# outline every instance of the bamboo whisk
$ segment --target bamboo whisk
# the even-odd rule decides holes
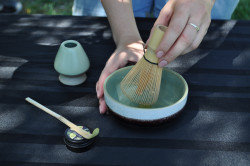
[[[157,48],[165,32],[167,27],[162,25],[157,25],[154,30],[150,40],[148,44],[147,49],[144,55],[122,80],[120,86],[123,93],[126,96],[133,102],[141,105],[145,105],[145,106],[154,104],[158,99],[160,88],[162,72],[162,68],[158,67],[158,59],[156,56],[155,51]]]

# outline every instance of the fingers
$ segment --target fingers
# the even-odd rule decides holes
[[[191,45],[180,54],[182,55],[188,53],[197,48],[198,48],[198,47],[202,41],[207,32],[207,30],[209,26],[210,22],[209,22],[206,24],[201,25],[200,29],[195,39]]]
[[[156,51],[156,55],[159,59],[159,67],[163,67],[172,61],[178,56],[189,52],[197,48],[206,34],[208,28],[211,21],[210,14],[211,16],[212,3],[206,0],[202,1],[198,0],[169,0],[161,11],[159,16],[154,25],[151,31],[149,39],[146,44],[147,45],[155,26],[160,24],[164,25],[168,27],[161,42]],[[190,24],[192,22],[193,26]]]
[[[170,22],[167,30],[164,35],[162,40],[157,49],[156,52],[157,57],[160,58],[166,54],[175,43],[179,37],[183,32],[183,31],[186,26],[189,16],[189,15],[184,13],[187,11],[185,11],[182,6],[181,8],[177,8],[174,12]],[[178,45],[176,46],[180,47],[182,46]],[[184,37],[186,37],[185,35]],[[174,51],[176,51],[175,49]]]
[[[195,23],[194,20],[196,20],[200,22],[200,26],[199,27],[200,29],[195,39],[190,46],[191,47],[186,48],[181,54],[182,55],[187,53],[197,48],[199,48],[198,47],[202,41],[207,32],[208,29],[211,22],[211,17],[209,11],[205,10],[205,6],[200,6],[199,11],[200,14],[196,15],[198,14],[193,13],[191,14],[192,20],[190,20],[191,23]],[[194,29],[196,28],[194,27],[193,27]],[[196,23],[195,25],[197,25]],[[191,24],[190,26],[192,26]]]
[[[200,6],[193,6],[192,10],[186,11],[182,8],[184,7],[176,8],[170,21],[169,26],[159,46],[156,51],[156,54],[159,59],[159,67],[163,67],[174,60],[178,56],[189,52],[197,48],[200,44],[206,33],[211,21],[210,14],[209,10],[205,10],[205,5],[200,3]]]
[[[168,26],[170,21],[173,14],[173,3],[170,1],[168,1],[164,7],[162,9],[157,19],[154,24],[154,28],[157,25],[164,25]]]
[[[167,64],[171,62],[177,57],[183,53],[187,48],[191,48],[190,47],[194,41],[197,37],[198,32],[197,31],[194,27],[189,24],[190,21],[192,20],[188,21],[183,31],[178,37],[175,43],[171,47],[164,55],[164,57],[161,57],[157,56],[161,59],[159,59],[160,63],[159,62],[159,67],[163,67]],[[195,23],[195,25],[200,26],[198,23]],[[192,22],[194,22],[193,20]]]
[[[111,56],[107,62],[102,72],[96,85],[97,98],[99,99],[99,105],[100,103],[99,109],[101,114],[105,113],[107,108],[104,98],[104,83],[106,78],[112,73],[116,70],[120,68],[125,66],[128,62],[135,62],[139,60],[139,59],[143,54],[143,47],[142,42],[136,42],[130,43],[124,46],[122,45],[117,47],[117,48],[113,54]]]
[[[107,108],[104,98],[105,97],[101,97],[99,100],[99,108],[100,114],[102,114],[106,113]]]
[[[104,114],[106,111],[107,107],[104,100],[104,85],[105,79],[112,73],[106,68],[108,67],[105,67],[101,74],[99,79],[96,85],[97,98],[99,99],[99,110],[101,114]]]
[[[108,76],[110,74],[106,69],[105,71],[105,67],[104,70],[103,70],[97,83],[96,86],[97,97],[99,98],[103,97],[104,92],[103,88],[105,80]]]
[[[151,38],[152,32],[153,32],[155,27],[157,26],[155,25],[163,25],[168,26],[169,23],[173,13],[172,3],[168,1],[167,3],[168,4],[164,6],[159,15],[157,19],[154,24],[153,28],[151,30],[150,35],[145,45],[146,48],[147,46],[147,45]]]

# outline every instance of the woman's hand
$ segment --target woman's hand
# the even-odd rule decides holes
[[[143,47],[143,42],[140,40],[138,41],[124,42],[118,45],[116,49],[107,62],[102,72],[96,85],[97,97],[99,100],[99,109],[101,114],[103,114],[106,112],[107,108],[107,107],[104,100],[104,90],[103,88],[105,79],[113,72],[120,68],[124,67],[125,66],[130,62],[134,63],[138,61],[143,55],[144,54]]]
[[[215,0],[169,0],[163,8],[160,13],[151,31],[151,33],[155,25],[164,25],[168,26],[168,28],[164,35],[164,36],[156,51],[156,54],[159,59],[159,67],[163,67],[165,66],[179,56],[187,53],[197,48],[200,44],[206,33],[211,21],[211,11]]]

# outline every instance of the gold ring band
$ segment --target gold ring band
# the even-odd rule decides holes
[[[197,25],[196,25],[192,23],[188,23],[195,28],[198,33],[200,29]]]

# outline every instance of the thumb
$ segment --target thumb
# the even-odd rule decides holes
[[[155,27],[157,26],[155,25],[163,25],[168,26],[170,21],[173,14],[172,3],[170,2],[168,2],[162,9],[159,15],[154,24],[154,25],[151,30],[150,35],[145,45],[145,49],[147,47],[148,43],[150,40]]]

